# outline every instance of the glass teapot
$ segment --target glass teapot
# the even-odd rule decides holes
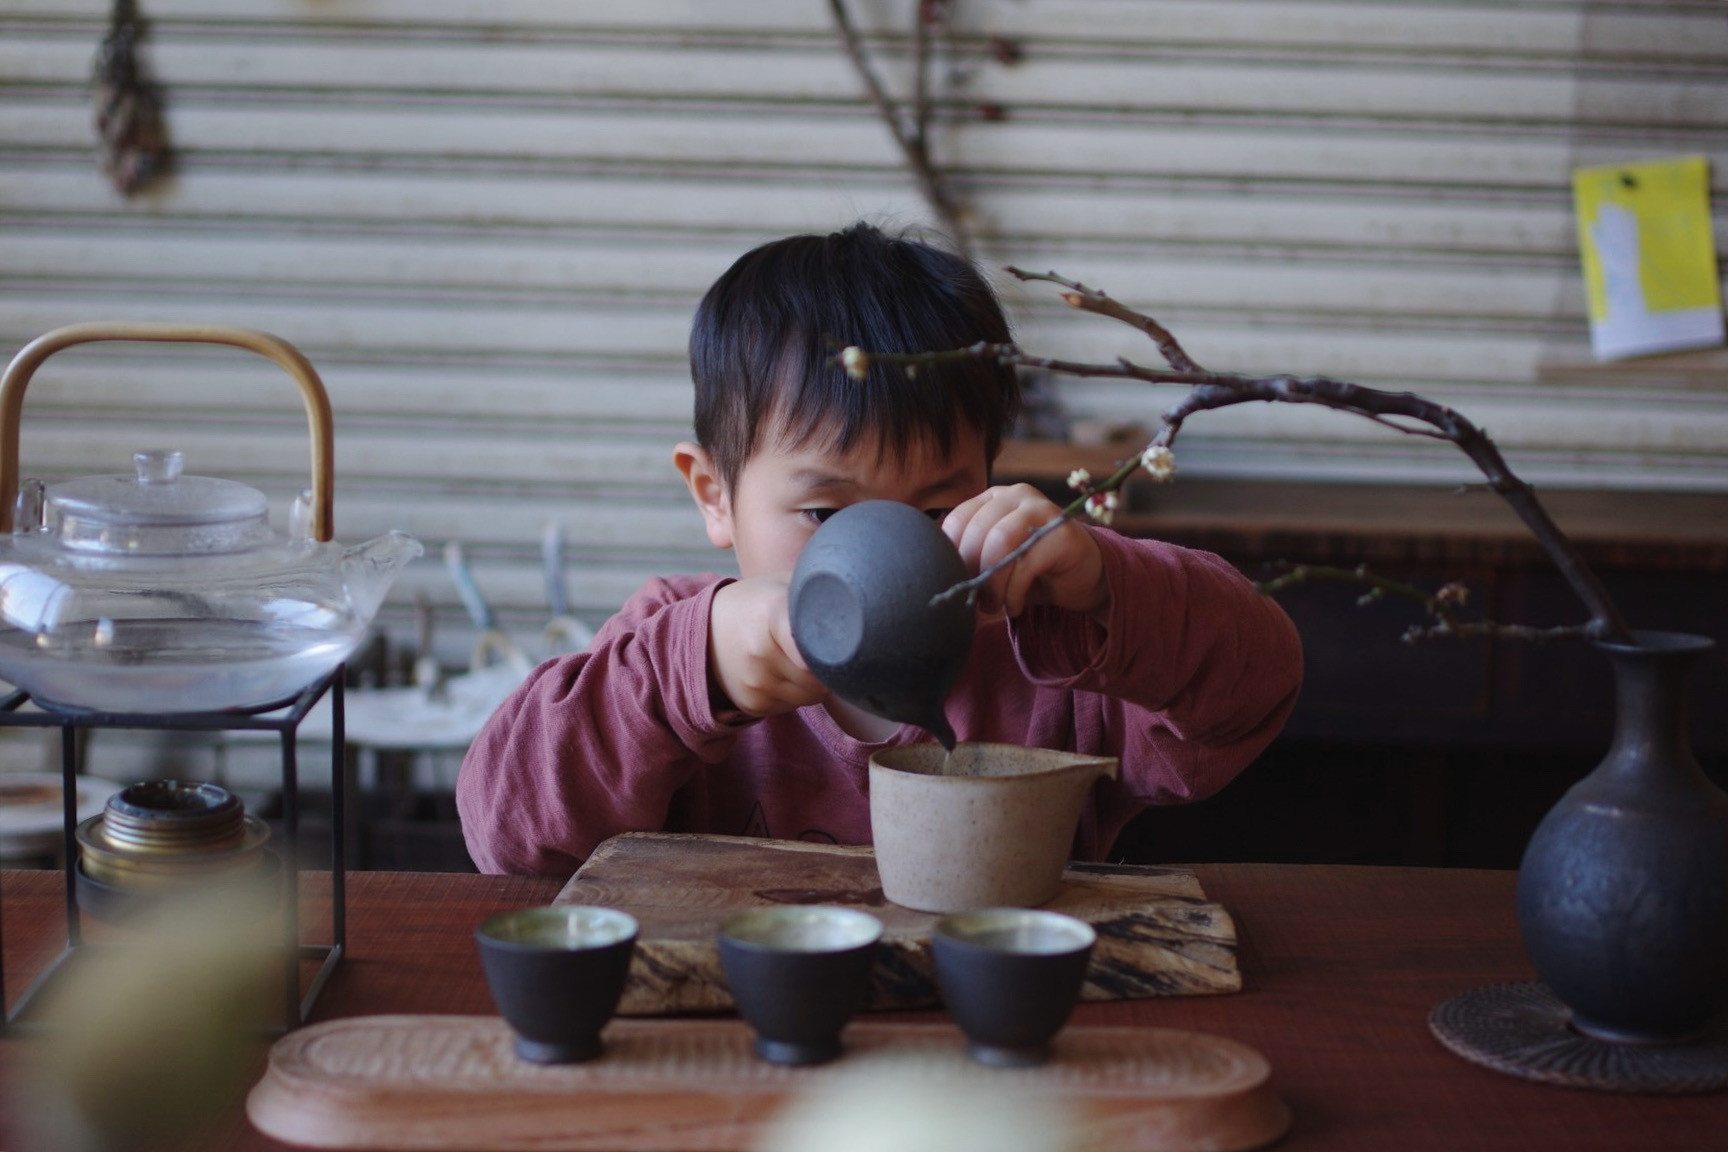
[[[32,341],[13,359],[0,383],[0,674],[48,708],[139,713],[248,709],[282,704],[346,658],[356,648],[400,568],[423,552],[419,542],[397,531],[347,549],[332,542],[333,435],[328,397],[311,363],[288,342],[261,332],[228,327],[133,323],[88,323],[56,329]],[[264,494],[234,481],[183,474],[183,457],[178,451],[139,451],[131,475],[86,476],[52,484],[18,480],[19,414],[28,380],[47,355],[72,345],[109,340],[216,343],[248,349],[273,360],[297,380],[311,430],[313,486],[294,502],[286,538],[269,528]]]

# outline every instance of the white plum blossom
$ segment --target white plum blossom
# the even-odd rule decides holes
[[[1083,467],[1073,469],[1067,479],[1067,486],[1073,489],[1084,491],[1089,487],[1092,479],[1090,471]]]
[[[1118,495],[1115,490],[1093,494],[1086,501],[1085,510],[1096,521],[1105,525],[1111,524],[1118,504]]]
[[[1140,458],[1141,465],[1154,482],[1167,482],[1175,476],[1177,467],[1173,451],[1164,445],[1150,445],[1145,449]]]
[[[864,350],[856,346],[848,346],[842,352],[840,356],[841,363],[847,375],[855,381],[862,381],[866,379],[870,365],[870,357]]]

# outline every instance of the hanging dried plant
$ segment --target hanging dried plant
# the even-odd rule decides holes
[[[101,167],[117,191],[126,196],[133,195],[167,172],[171,157],[160,92],[145,73],[137,54],[146,29],[133,0],[115,0],[108,32],[99,48],[95,66],[95,126],[99,141]]]

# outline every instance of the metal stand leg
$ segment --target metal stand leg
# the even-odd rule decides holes
[[[345,758],[344,667],[340,666],[290,700],[247,713],[109,714],[19,710],[29,697],[20,690],[0,701],[0,726],[55,727],[62,729],[63,871],[65,890],[66,945],[53,962],[28,986],[15,1005],[6,1005],[4,975],[0,970],[0,1036],[26,1029],[23,1017],[27,1007],[83,945],[78,889],[79,855],[76,841],[78,740],[81,731],[101,727],[211,731],[232,729],[275,730],[281,737],[283,790],[282,901],[284,946],[283,971],[283,1021],[279,1031],[289,1031],[308,1020],[317,997],[346,952]],[[328,691],[332,698],[332,944],[300,945],[299,885],[300,849],[297,731],[306,714]],[[300,965],[304,959],[322,961],[303,998],[300,987]],[[286,714],[276,718],[264,714],[286,708]]]
[[[75,836],[77,817],[77,797],[76,782],[78,761],[76,728],[71,724],[64,724],[62,728],[63,851],[63,867],[68,947],[77,947],[81,942],[81,925],[76,886],[77,863],[79,858]]]
[[[284,976],[284,1028],[290,1030],[300,1022],[299,969],[299,905],[298,782],[295,733],[292,729],[282,732],[283,802],[283,860]]]

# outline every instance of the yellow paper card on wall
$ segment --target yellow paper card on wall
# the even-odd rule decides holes
[[[1698,156],[1575,169],[1573,179],[1580,248],[1587,291],[1593,351],[1601,360],[1722,344],[1726,335],[1709,208],[1709,173],[1706,158]]]

